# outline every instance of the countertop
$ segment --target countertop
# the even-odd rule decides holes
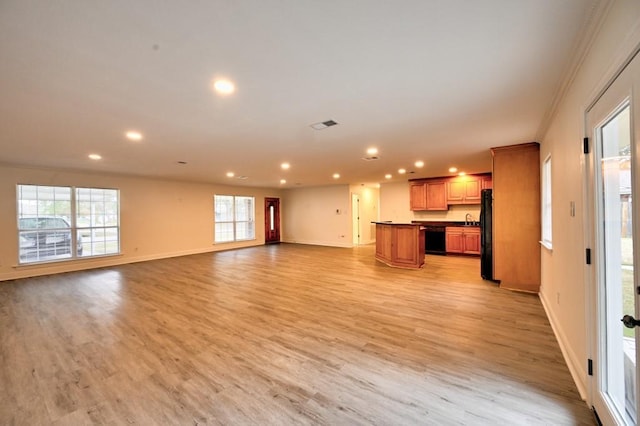
[[[446,226],[453,227],[479,227],[479,222],[475,221],[468,224],[463,221],[423,221],[415,220],[411,223],[426,226],[443,226],[448,227]]]

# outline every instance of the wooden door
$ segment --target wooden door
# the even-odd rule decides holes
[[[280,243],[280,219],[279,198],[265,198],[265,244]]]

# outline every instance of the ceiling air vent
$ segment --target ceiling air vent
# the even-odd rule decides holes
[[[380,158],[377,156],[368,156],[361,158],[365,161],[372,161],[377,160]]]
[[[328,120],[326,121],[313,124],[309,126],[316,130],[322,130],[332,126],[334,126],[338,124],[336,121],[332,120]]]

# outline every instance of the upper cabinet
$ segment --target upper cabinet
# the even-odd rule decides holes
[[[480,204],[481,196],[481,190],[491,188],[491,174],[483,174],[481,175],[473,175],[459,176],[447,178],[440,178],[422,179],[410,181],[410,208],[414,211],[448,210],[449,205],[462,204]]]
[[[426,193],[426,182],[411,182],[410,187],[410,210],[427,210]]]
[[[446,180],[435,180],[430,180],[412,181],[410,185],[410,209],[416,211],[443,210],[448,210],[446,191]]]
[[[447,183],[447,200],[448,204],[480,204],[482,184],[482,178],[478,176],[457,176],[459,177],[451,178]]]
[[[448,210],[447,198],[446,191],[446,180],[433,180],[425,182],[426,188],[426,196],[427,206],[426,210]]]

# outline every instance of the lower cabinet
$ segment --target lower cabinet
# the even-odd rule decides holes
[[[446,239],[446,253],[452,253],[480,255],[480,227],[464,227],[460,226],[458,227],[446,227],[445,233]]]

